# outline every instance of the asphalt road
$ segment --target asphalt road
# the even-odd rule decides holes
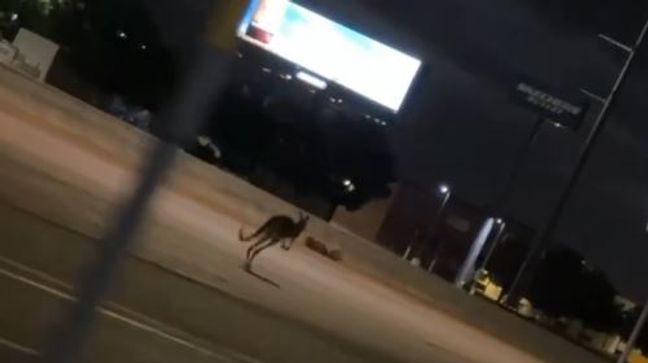
[[[252,275],[241,269],[245,246],[236,239],[240,225],[252,229],[248,216],[257,208],[252,204],[245,204],[217,186],[210,187],[196,179],[174,176],[159,194],[137,250],[126,262],[111,302],[116,306],[94,347],[94,361],[172,362],[180,359],[164,349],[178,349],[177,339],[193,343],[201,353],[182,357],[186,362],[220,361],[204,352],[229,352],[239,359],[261,362],[333,362],[538,363],[544,361],[527,353],[425,303],[298,245],[290,252],[272,248],[258,258]],[[0,75],[0,207],[3,241],[0,245],[0,285],[17,292],[14,297],[0,300],[0,337],[36,351],[45,338],[44,332],[55,318],[81,266],[87,261],[115,206],[130,189],[149,139],[65,96],[10,74]],[[129,347],[129,342],[152,342],[149,349]],[[202,200],[200,190],[217,195],[208,201]],[[177,340],[151,335],[155,328]],[[114,314],[122,314],[127,318],[115,320]],[[30,316],[29,325],[19,317]],[[30,329],[16,329],[22,323]],[[121,349],[129,355],[114,354]],[[145,330],[147,338],[137,338]],[[134,321],[143,326],[132,327]]]

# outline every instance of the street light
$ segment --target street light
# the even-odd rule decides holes
[[[445,209],[446,208],[452,194],[452,191],[450,187],[446,184],[441,184],[438,189],[439,191],[444,197],[443,201],[438,211],[435,223],[436,224],[443,213]]]
[[[441,184],[438,189],[440,193],[444,196],[443,202],[439,208],[434,221],[433,227],[431,232],[431,236],[434,236],[437,232],[439,228],[440,222],[446,208],[450,200],[452,194],[452,190],[450,186],[446,184]],[[436,264],[441,242],[438,242],[434,252],[433,258],[428,267],[427,271],[431,272],[435,264]]]
[[[426,227],[426,231],[425,235],[433,235],[436,231],[439,223],[439,219],[442,215],[451,197],[452,191],[449,185],[443,183],[438,186],[437,190],[444,198],[433,220],[432,225],[431,233],[428,234],[429,231]],[[421,245],[421,241],[412,241],[408,246],[403,255],[402,258],[408,261],[413,254],[415,258],[420,258],[419,254],[422,252],[425,246]],[[422,242],[423,244],[427,242],[427,240]],[[419,246],[415,246],[416,243]]]
[[[557,228],[575,188],[579,184],[591,155],[593,147],[600,138],[620,89],[624,86],[629,72],[635,64],[638,53],[648,33],[648,20],[646,20],[637,38],[632,46],[625,45],[605,35],[598,35],[603,39],[621,49],[627,53],[624,64],[606,98],[598,97],[603,103],[603,107],[599,112],[579,152],[578,159],[568,178],[568,185],[561,191],[557,204],[549,218],[539,229],[531,244],[530,248],[511,285],[507,294],[506,303],[517,297],[520,293],[521,286],[529,283],[528,272],[537,267],[540,253]]]

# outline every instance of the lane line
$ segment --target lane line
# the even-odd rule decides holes
[[[37,350],[30,348],[0,337],[0,345],[4,346],[19,352],[32,356],[40,356],[40,354]]]
[[[135,328],[148,332],[175,343],[210,357],[227,361],[237,360],[252,363],[264,363],[255,359],[243,355],[225,348],[233,357],[217,353],[207,348],[200,346],[182,338],[167,333],[160,329],[125,316],[111,310],[104,308],[99,308],[98,312],[108,317],[115,319]],[[0,274],[47,293],[54,296],[65,300],[74,302],[77,299],[67,293],[52,288],[40,283],[14,273],[3,268],[0,268]],[[27,270],[33,270],[13,261],[8,262],[13,266]],[[67,285],[53,278],[49,277],[46,279],[65,285]],[[1,262],[7,262],[6,258],[0,257]],[[34,352],[38,355],[38,352],[29,348],[23,348]],[[42,272],[34,271],[39,275],[44,276]],[[133,313],[133,315],[141,316],[141,314]],[[119,308],[122,309],[131,312],[126,308]]]

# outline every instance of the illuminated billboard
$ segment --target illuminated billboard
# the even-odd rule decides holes
[[[328,80],[347,88],[396,112],[399,110],[421,65],[419,60],[332,21],[303,7],[285,0],[254,0],[247,12],[238,33],[241,38],[302,67]]]

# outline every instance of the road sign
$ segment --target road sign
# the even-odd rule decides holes
[[[583,121],[589,107],[589,103],[572,101],[561,95],[556,92],[550,91],[546,87],[542,87],[530,82],[522,81],[515,86],[514,98],[517,103],[532,110],[548,120],[573,129],[579,128]]]

